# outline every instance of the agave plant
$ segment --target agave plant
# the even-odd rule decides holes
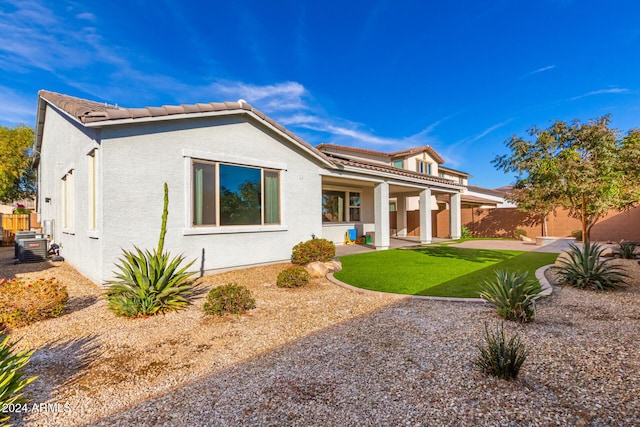
[[[484,336],[485,344],[477,347],[480,353],[474,361],[474,365],[480,369],[484,373],[503,379],[508,380],[517,378],[522,365],[527,357],[527,351],[518,334],[515,334],[508,339],[505,333],[503,323],[494,331],[490,331],[485,321],[485,332]]]
[[[171,259],[169,254],[164,252],[164,244],[168,211],[168,188],[165,182],[164,187],[164,204],[161,229],[158,246],[153,253],[147,250],[143,252],[136,245],[134,251],[123,250],[123,257],[119,259],[120,263],[116,265],[119,270],[116,274],[116,279],[108,282],[109,286],[106,293],[109,308],[117,315],[131,317],[152,315],[178,309],[189,304],[188,298],[191,294],[193,282],[190,277],[194,274],[187,271],[195,260],[180,268],[185,258],[181,255]]]
[[[527,272],[521,273],[517,271],[501,270],[495,271],[495,278],[491,281],[484,281],[481,285],[480,297],[492,304],[497,308],[497,314],[508,320],[513,320],[523,322],[529,322],[535,317],[536,300],[541,297],[542,288],[540,284],[537,280],[527,280]]]
[[[561,285],[567,285],[582,289],[592,289],[598,291],[613,289],[624,286],[624,281],[629,277],[620,265],[611,264],[612,259],[601,260],[601,255],[604,249],[600,244],[587,242],[582,249],[572,244],[567,252],[569,258],[560,258],[559,262],[561,265],[554,268],[558,275],[558,280]]]
[[[124,255],[117,266],[119,270],[115,280],[109,282],[110,286],[107,291],[107,297],[110,309],[117,315],[130,317],[135,316],[146,316],[178,309],[189,304],[187,297],[192,293],[192,283],[190,279],[193,273],[187,271],[194,261],[192,261],[181,268],[179,267],[185,259],[181,255],[171,259],[168,253],[163,253],[143,251],[136,247],[134,251],[123,251]]]
[[[22,370],[28,363],[33,351],[25,350],[14,353],[14,349],[15,343],[9,343],[9,336],[3,337],[0,333],[0,407],[4,410],[7,406],[21,404],[27,401],[23,397],[22,389],[35,380],[38,377],[33,377],[26,379],[23,378]],[[5,425],[4,423],[11,417],[4,412],[0,412],[0,425]]]
[[[635,252],[638,247],[638,243],[629,241],[623,241],[618,243],[617,256],[623,259],[634,259],[637,257]]]

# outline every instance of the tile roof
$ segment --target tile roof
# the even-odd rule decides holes
[[[337,150],[350,151],[356,153],[375,155],[389,159],[396,157],[418,153],[426,151],[430,152],[438,163],[444,163],[444,159],[429,145],[422,146],[389,153],[367,149],[326,143],[321,143],[315,147],[322,151],[329,150]]]
[[[467,177],[471,177],[471,175],[465,172],[454,169],[449,168],[444,166],[439,166],[438,169],[442,171],[455,173],[467,176]]]
[[[469,191],[472,191],[479,192],[500,197],[503,197],[505,194],[505,192],[497,190],[490,189],[482,187],[468,185],[467,187]]]
[[[372,171],[383,172],[405,177],[408,177],[424,181],[457,186],[458,187],[462,187],[455,181],[418,173],[409,170],[396,168],[392,166],[388,166],[372,163],[365,162],[360,160],[347,159],[333,156],[331,153],[325,153],[335,164],[353,167]]]
[[[390,166],[378,165],[361,161],[342,159],[322,150],[324,148],[346,149],[355,152],[391,157],[425,151],[429,151],[436,156],[441,159],[439,155],[429,146],[425,146],[391,153],[384,153],[371,150],[328,144],[320,144],[315,148],[260,111],[243,101],[234,102],[204,103],[173,105],[167,105],[159,107],[127,108],[83,99],[50,91],[40,90],[39,97],[67,113],[83,124],[89,124],[96,125],[113,123],[120,120],[131,120],[187,114],[207,113],[221,111],[246,111],[252,113],[314,153],[329,164],[349,166],[366,170],[382,172],[417,179],[428,182],[438,183],[462,187],[454,181],[426,175]]]

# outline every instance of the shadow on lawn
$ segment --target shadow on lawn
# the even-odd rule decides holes
[[[429,247],[417,249],[411,249],[415,252],[418,252],[430,256],[444,258],[453,258],[465,261],[480,263],[493,262],[497,262],[513,258],[516,255],[512,253],[506,253],[503,251],[480,249],[474,249],[454,248],[446,246],[441,246],[437,247]]]
[[[532,258],[540,255],[532,252],[525,252],[516,256],[509,256],[501,261],[486,267],[456,278],[422,290],[413,295],[418,295],[477,298],[480,290],[480,285],[483,281],[493,279],[496,270],[528,271],[528,279],[535,279],[535,274],[530,269],[533,261]],[[539,266],[555,262],[554,254],[550,254],[549,259],[542,263],[536,262],[536,270]],[[467,294],[460,296],[461,291]],[[474,294],[474,296],[468,295],[470,293]]]

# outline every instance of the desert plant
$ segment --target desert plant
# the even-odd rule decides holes
[[[9,281],[4,279],[0,281],[0,330],[6,327],[18,327],[27,325],[37,321],[60,316],[64,310],[65,304],[68,300],[67,288],[54,278],[46,279],[31,280],[16,278]]]
[[[301,242],[293,247],[292,253],[291,262],[298,265],[305,265],[313,261],[328,262],[335,256],[335,244],[332,242],[325,239],[312,239],[305,242]]]
[[[221,316],[228,313],[235,314],[241,314],[256,307],[255,299],[252,296],[250,290],[243,286],[238,285],[235,283],[228,284],[216,287],[210,290],[206,297],[206,300],[203,307],[204,312],[208,314]]]
[[[635,242],[627,241],[622,241],[618,243],[618,248],[616,254],[619,258],[626,259],[636,259],[636,251],[639,245]]]
[[[309,282],[310,276],[306,269],[300,266],[291,267],[284,270],[279,273],[277,279],[277,286],[280,287],[290,288],[303,286]]]
[[[572,237],[573,237],[578,241],[582,241],[582,230],[573,230],[571,233]]]
[[[2,412],[0,412],[0,425],[5,425],[4,423],[9,420],[10,416],[5,411],[6,406],[23,404],[27,401],[23,396],[22,389],[35,380],[38,377],[32,377],[27,379],[23,378],[23,369],[28,363],[33,352],[25,349],[18,352],[14,352],[15,343],[10,343],[10,337],[0,334],[0,408],[2,408]]]
[[[471,232],[468,227],[464,226],[461,226],[461,238],[466,239],[466,238],[470,238],[472,237]]]
[[[527,235],[527,234],[526,230],[522,229],[516,229],[514,232],[514,238],[520,240],[523,238],[521,237],[526,237]]]
[[[611,264],[612,259],[602,260],[600,258],[604,248],[596,243],[586,243],[582,249],[572,244],[567,252],[568,257],[560,257],[558,263],[561,264],[552,268],[557,273],[559,285],[567,285],[582,289],[592,289],[597,291],[613,289],[624,286],[624,280],[628,278],[622,267],[617,265]]]
[[[501,270],[495,270],[495,277],[492,281],[486,280],[481,285],[480,297],[494,305],[497,309],[498,316],[499,315],[507,320],[512,320],[522,322],[527,322],[532,321],[535,315],[536,301],[541,296],[542,288],[540,284],[537,280],[527,280],[527,272],[521,273],[517,271]]]
[[[474,365],[480,369],[484,373],[503,379],[508,380],[517,378],[520,369],[527,357],[527,352],[524,344],[517,333],[509,338],[505,335],[504,326],[502,323],[494,330],[490,331],[485,321],[484,345],[478,345],[479,354],[474,361]]]
[[[106,295],[108,306],[116,315],[130,317],[147,316],[179,309],[189,304],[188,296],[192,293],[193,283],[190,277],[194,274],[187,271],[195,260],[180,268],[184,260],[182,255],[171,258],[170,254],[164,252],[164,242],[168,212],[168,185],[164,183],[164,203],[160,235],[157,249],[153,252],[141,250],[134,245],[134,251],[123,250],[123,256],[116,265],[119,271],[116,275],[116,280],[110,280]]]

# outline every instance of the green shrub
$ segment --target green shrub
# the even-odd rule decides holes
[[[627,241],[623,241],[618,243],[618,248],[616,254],[619,258],[626,259],[634,259],[637,257],[635,252],[638,247],[638,243],[634,242]]]
[[[238,315],[256,307],[256,303],[250,291],[246,287],[238,285],[235,282],[213,288],[207,295],[203,308],[204,312],[208,314],[221,316],[228,313]]]
[[[478,345],[478,349],[480,353],[474,361],[474,365],[480,369],[484,373],[503,379],[508,380],[517,378],[520,369],[527,357],[527,352],[524,344],[517,333],[507,340],[504,330],[504,325],[502,324],[494,331],[490,331],[486,322],[485,323],[484,345]]]
[[[514,238],[520,240],[523,236],[526,237],[527,235],[527,234],[526,230],[522,229],[516,229],[514,232]]]
[[[571,233],[572,237],[573,237],[578,241],[582,241],[582,230],[573,230]]]
[[[332,260],[335,255],[335,246],[332,242],[325,239],[312,239],[305,242],[301,242],[293,248],[292,252],[291,263],[299,265],[305,265],[311,262],[319,261],[322,262],[327,262]]]
[[[22,370],[28,363],[34,351],[24,350],[14,353],[14,349],[15,343],[9,343],[9,336],[4,336],[0,333],[0,408],[6,408],[7,405],[16,405],[25,403],[26,399],[23,396],[22,389],[35,380],[38,377],[33,377],[26,379],[23,378]],[[0,425],[5,425],[4,423],[11,417],[4,412],[0,412]]]
[[[306,269],[303,267],[297,266],[288,268],[280,272],[277,278],[277,286],[280,287],[290,288],[303,286],[309,282],[310,276]]]
[[[461,238],[466,239],[466,238],[470,238],[472,237],[471,232],[466,226],[462,226],[461,229]]]
[[[610,264],[612,259],[601,261],[600,258],[604,248],[596,243],[587,243],[582,250],[575,245],[571,244],[568,252],[567,250],[568,258],[559,258],[559,266],[552,267],[558,276],[558,282],[562,285],[567,285],[582,289],[592,289],[597,291],[613,289],[624,286],[624,280],[628,278],[621,266],[614,265]]]
[[[537,280],[527,280],[527,272],[521,273],[517,271],[512,272],[508,270],[496,270],[495,277],[492,281],[486,280],[481,285],[480,297],[494,305],[497,309],[498,315],[508,320],[523,322],[530,322],[535,316],[536,300],[541,297],[542,288],[540,284]]]
[[[18,278],[8,281],[3,279],[0,283],[0,330],[6,327],[18,327],[27,325],[37,321],[60,316],[64,310],[65,304],[68,300],[67,288],[54,278],[30,281],[22,278]]]
[[[192,294],[193,282],[190,277],[195,273],[186,272],[195,260],[189,262],[186,266],[179,268],[184,260],[182,256],[171,258],[169,253],[164,253],[164,243],[168,213],[168,188],[165,182],[164,187],[164,203],[161,228],[158,246],[153,253],[147,250],[144,252],[134,245],[135,251],[129,251],[123,250],[123,257],[116,266],[120,270],[116,274],[116,279],[108,282],[109,286],[106,293],[109,309],[119,316],[133,317],[154,315],[172,310],[177,310],[189,304],[188,297]]]

